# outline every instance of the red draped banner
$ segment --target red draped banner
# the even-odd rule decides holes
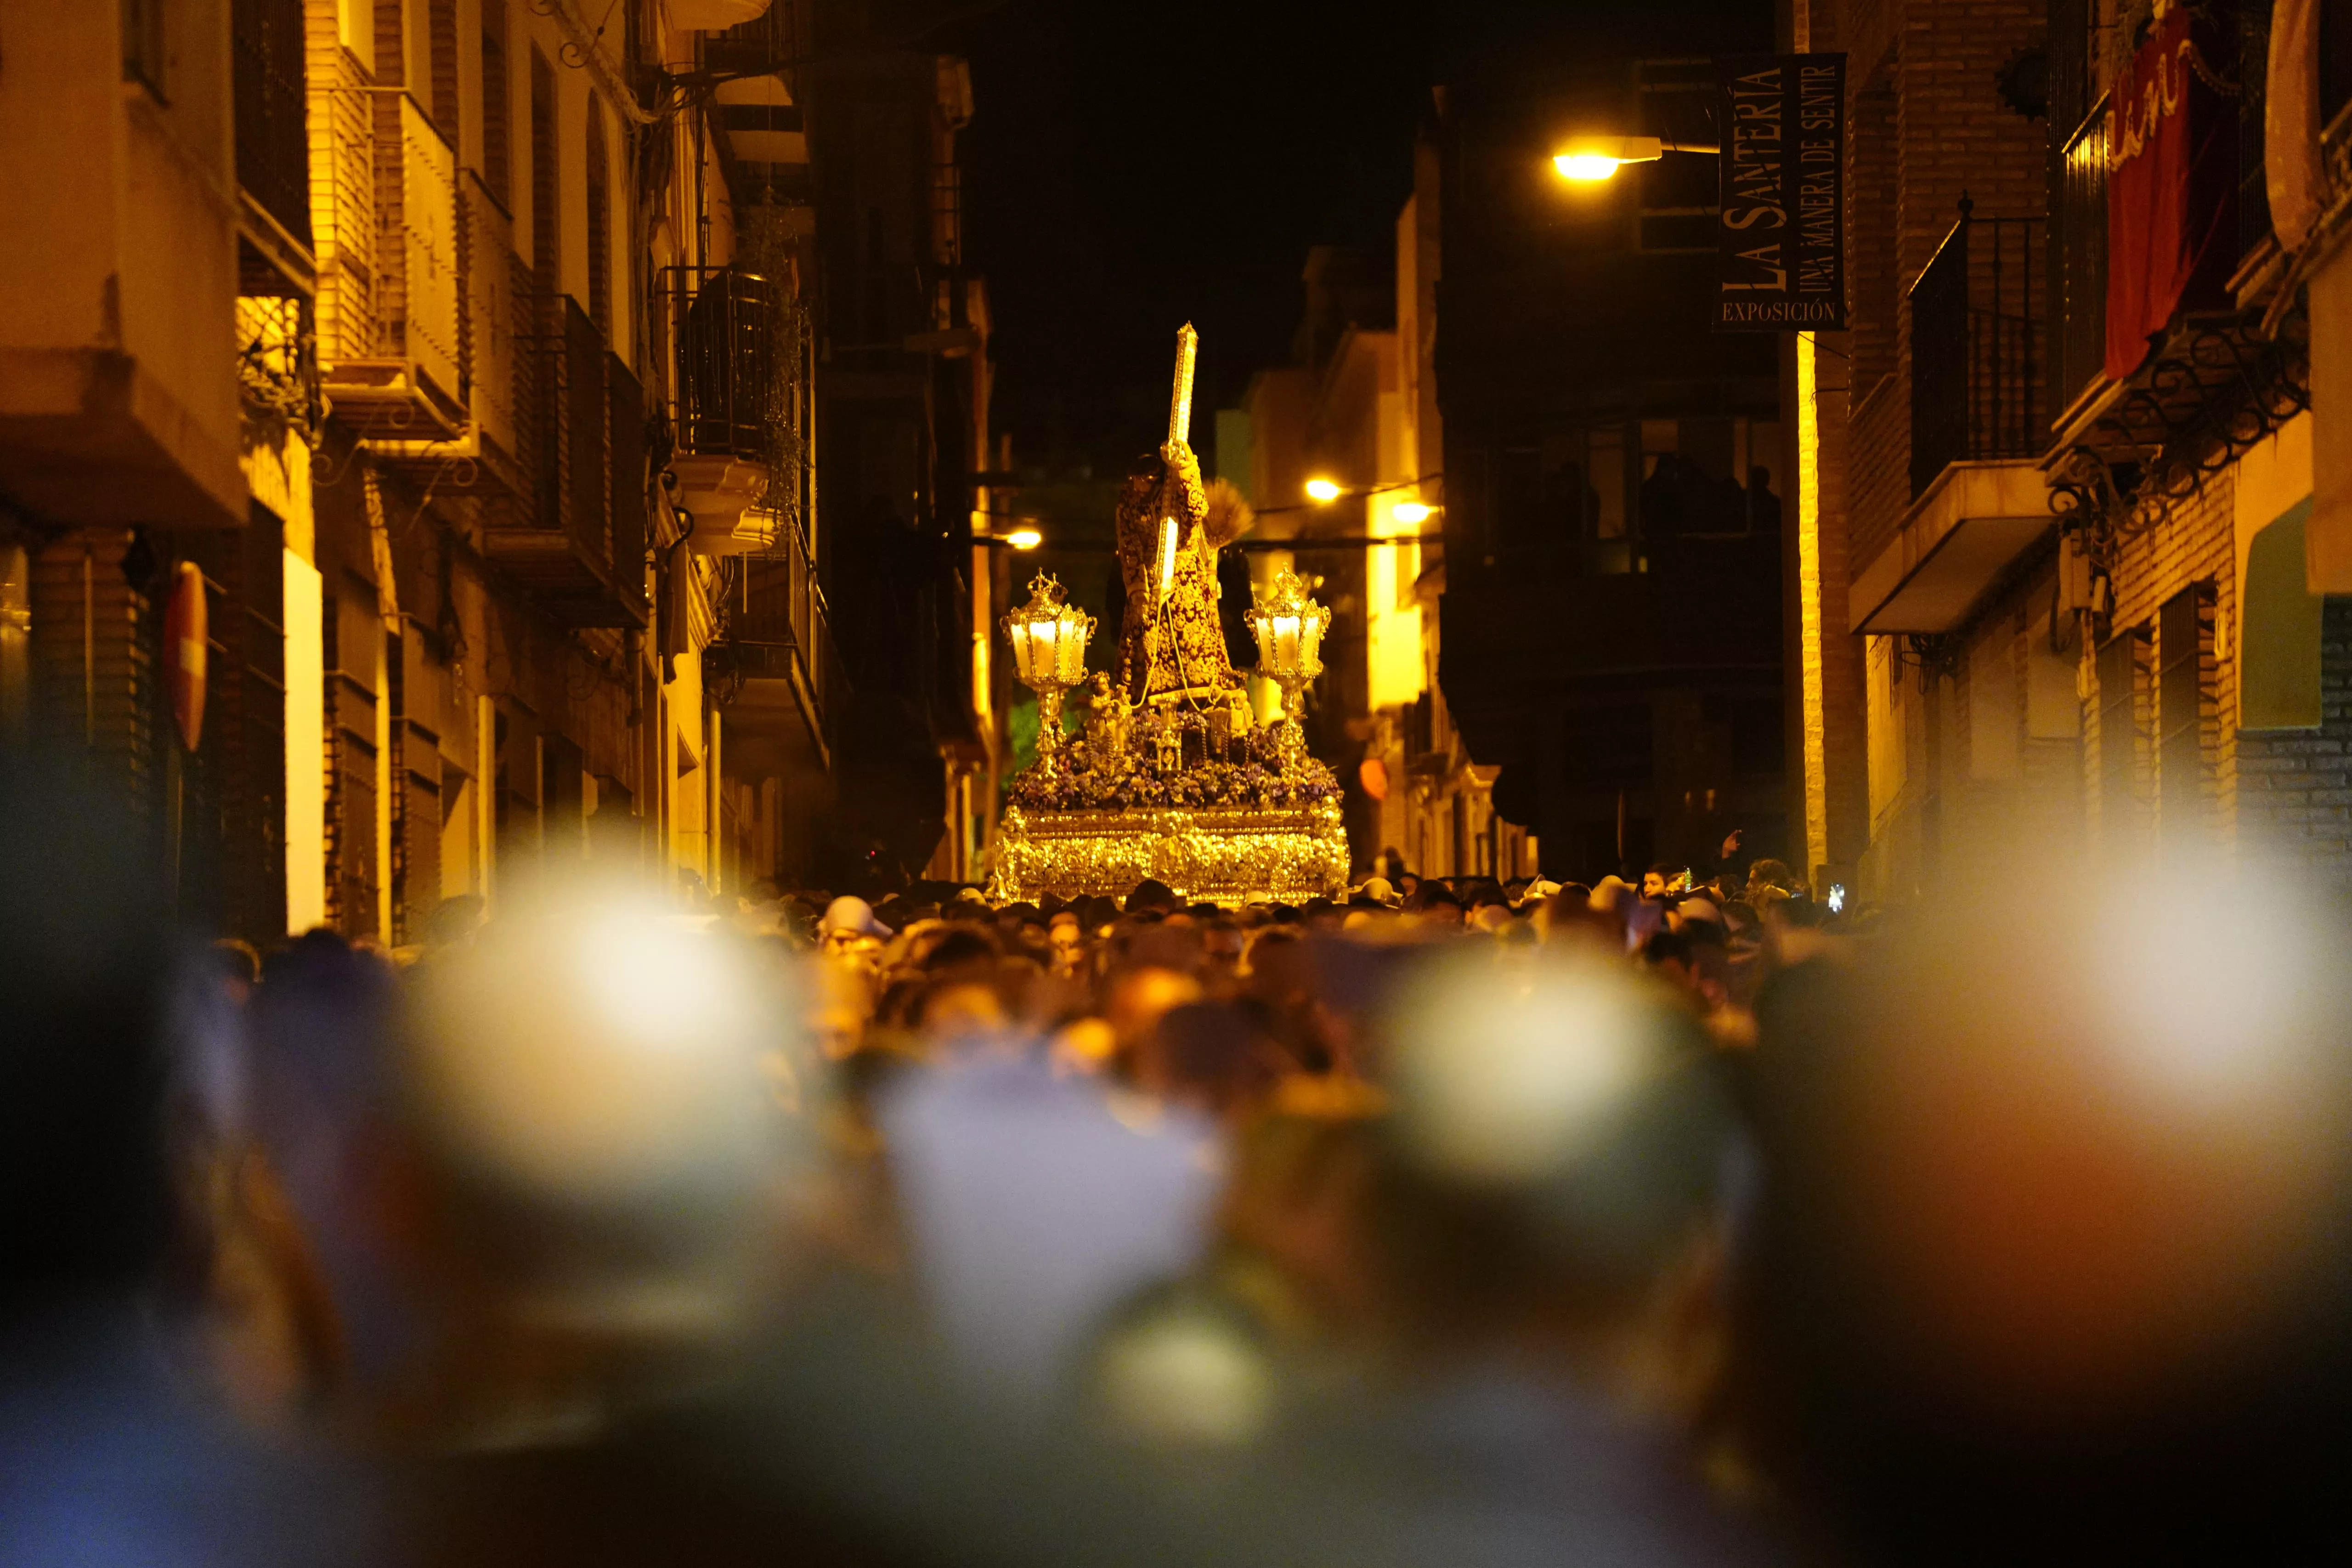
[[[2106,308],[2106,375],[2118,382],[2135,373],[2179,310],[2222,307],[2228,303],[2226,285],[2236,260],[2236,88],[2213,70],[2202,29],[2177,5],[2154,26],[2115,87],[2109,155],[2109,267]]]

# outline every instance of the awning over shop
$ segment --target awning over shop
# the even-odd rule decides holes
[[[2044,478],[2036,460],[1955,463],[1945,468],[1907,515],[1894,539],[1856,575],[1850,599],[1852,631],[1870,634],[1942,633],[1961,626],[2005,571],[2053,527]]]

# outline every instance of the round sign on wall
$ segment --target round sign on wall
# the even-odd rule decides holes
[[[194,563],[183,561],[177,565],[166,606],[163,631],[166,685],[176,730],[184,747],[193,752],[199,747],[205,713],[208,655],[207,606],[204,574]]]

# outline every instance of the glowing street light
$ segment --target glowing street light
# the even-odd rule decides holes
[[[1553,166],[1560,177],[1572,182],[1593,183],[1612,179],[1620,167],[1627,164],[1659,161],[1667,151],[1719,155],[1720,148],[1715,145],[1672,142],[1655,137],[1580,136],[1553,156]]]
[[[1620,165],[1620,160],[1597,154],[1560,154],[1554,157],[1555,169],[1563,178],[1579,182],[1600,182],[1613,178]]]
[[[1023,526],[1015,529],[1003,535],[1004,542],[1015,551],[1029,551],[1036,549],[1043,542],[1042,531],[1033,527]]]
[[[1311,500],[1319,505],[1328,505],[1337,500],[1343,493],[1342,487],[1330,479],[1318,477],[1307,481],[1305,487],[1306,492]]]
[[[1397,521],[1407,525],[1418,525],[1423,522],[1433,514],[1433,509],[1423,503],[1407,500],[1397,504],[1392,510],[1392,514]]]

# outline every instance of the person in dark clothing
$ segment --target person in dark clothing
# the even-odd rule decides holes
[[[2282,911],[2273,889],[2231,879],[2120,900],[2114,878],[2062,874],[2042,855],[2003,883],[1949,889],[1932,912],[1881,939],[1864,963],[1812,958],[1780,972],[1762,989],[1749,1085],[1763,1173],[1740,1330],[1759,1454],[1790,1503],[1834,1523],[1849,1560],[1891,1563],[2272,1563],[2339,1561],[2350,1549],[2341,1516],[2352,1380],[2344,1327],[2352,1321],[2352,1075],[2345,1068],[2344,912],[2327,901]],[[2015,889],[2031,877],[2059,890],[2018,919]]]
[[[1219,549],[1216,563],[1220,616],[1224,634],[1229,662],[1237,670],[1255,669],[1260,657],[1250,618],[1255,598],[1247,554],[1236,544],[1229,543]]]
[[[0,761],[0,1568],[42,1568],[63,1562],[369,1565],[384,1560],[356,1479],[344,1466],[268,1451],[197,1395],[187,1374],[192,1302],[184,1292],[205,1263],[169,1131],[185,1122],[190,1093],[173,1047],[173,942],[159,913],[169,905],[138,823],[68,770],[47,771],[19,756]]]

